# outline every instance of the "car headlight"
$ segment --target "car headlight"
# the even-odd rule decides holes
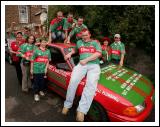
[[[145,108],[145,103],[141,104],[140,104],[136,106],[128,107],[123,111],[123,114],[130,116],[135,116],[142,112]]]

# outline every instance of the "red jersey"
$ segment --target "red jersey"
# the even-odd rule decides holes
[[[24,42],[25,41],[20,41],[19,43],[15,41],[14,41],[12,42],[11,42],[10,46],[11,50],[17,52],[19,48]],[[19,57],[17,56],[15,55],[17,54],[12,54],[12,56],[11,56],[13,61],[17,62],[18,60],[19,62]]]

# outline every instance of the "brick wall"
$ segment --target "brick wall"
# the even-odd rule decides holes
[[[16,22],[17,26],[20,26],[25,24],[19,23],[19,14],[18,5],[6,5],[5,8],[5,28],[6,28],[10,27],[11,23],[12,22]],[[41,10],[41,5],[39,5],[35,7],[31,6],[28,6],[28,16],[29,20],[28,18],[29,23],[28,24],[34,23],[39,24],[40,22],[40,15],[35,16],[35,14]]]
[[[18,6],[16,5],[6,5],[5,8],[5,28],[11,27],[10,26],[11,22],[14,22],[19,23],[19,17]]]

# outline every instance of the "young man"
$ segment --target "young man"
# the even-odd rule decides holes
[[[100,73],[99,58],[101,56],[101,52],[102,52],[100,44],[90,39],[91,35],[89,31],[88,30],[84,30],[83,32],[82,30],[82,40],[79,40],[77,43],[77,49],[79,52],[80,56],[80,60],[78,65],[74,67],[73,71],[72,72],[70,82],[67,91],[66,99],[64,103],[64,107],[62,111],[62,114],[67,114],[69,110],[72,106],[76,91],[79,84],[82,79],[87,75],[86,84],[83,90],[80,102],[79,101],[79,105],[77,109],[77,115],[76,120],[79,121],[84,121],[84,115],[86,115],[89,110],[90,107],[94,97],[94,95],[96,91],[97,85],[99,78]],[[75,53],[75,50],[72,50],[70,53],[65,56],[65,58],[66,60],[71,58],[71,55]]]
[[[71,36],[72,38],[75,34],[76,38],[76,40],[77,42],[80,38],[81,40],[81,31],[88,28],[87,27],[87,26],[83,24],[84,19],[81,17],[79,17],[76,25],[69,34],[70,35],[66,38],[65,42],[68,43],[70,43]]]
[[[35,52],[34,50],[33,55],[31,59],[31,65],[30,72],[32,76],[33,74],[33,83],[34,99],[35,101],[39,101],[40,100],[39,93],[42,96],[46,95],[44,94],[45,84],[45,80],[47,72],[48,64],[49,66],[49,61],[51,61],[51,57],[50,50],[49,50],[46,48],[47,42],[45,39],[42,39],[41,42],[40,47],[35,49]]]
[[[119,66],[123,66],[124,61],[125,49],[125,45],[120,41],[121,39],[120,34],[115,34],[114,37],[114,43],[111,44],[112,54],[111,59],[112,57],[112,62],[121,65]]]
[[[72,13],[68,13],[67,19],[66,17],[65,20],[64,24],[63,29],[65,32],[65,38],[69,37],[68,36],[68,33],[72,32],[71,31],[75,26],[77,22],[73,17],[73,14]]]
[[[31,32],[29,28],[28,27],[24,27],[23,30],[23,38],[26,40],[31,34]]]
[[[62,40],[66,39],[65,38],[65,35],[63,31],[63,27],[65,19],[63,16],[63,14],[60,10],[58,13],[57,11],[57,17],[52,20],[50,24],[49,33],[49,43],[52,43],[52,41],[58,38]]]

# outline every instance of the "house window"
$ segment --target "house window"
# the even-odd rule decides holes
[[[19,22],[22,23],[28,23],[28,7],[25,5],[20,5],[18,6],[19,12]]]

